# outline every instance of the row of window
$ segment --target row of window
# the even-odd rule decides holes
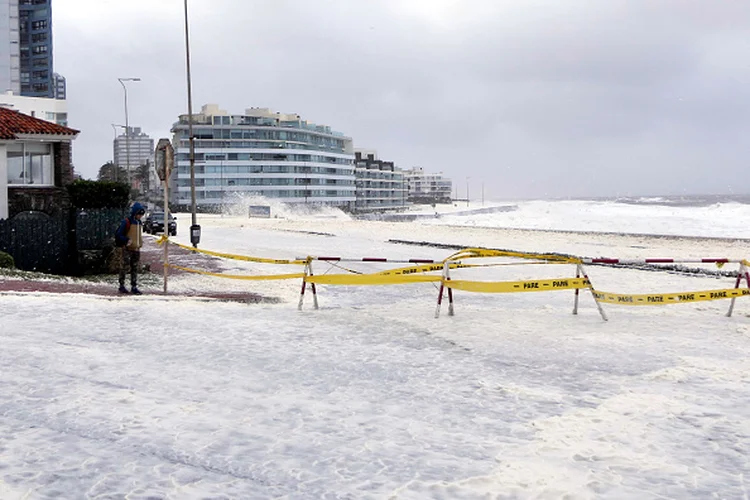
[[[48,84],[44,83],[36,83],[32,85],[26,84],[22,84],[21,87],[22,92],[28,92],[32,91],[38,93],[45,93],[45,94],[49,92],[49,88]]]
[[[331,131],[330,127],[326,126],[307,123],[300,119],[288,121],[284,121],[277,118],[239,115],[233,116],[212,116],[209,122],[215,126],[264,126],[311,130],[322,133],[336,135],[341,135],[343,134]],[[184,125],[184,122],[179,122]]]
[[[49,75],[49,71],[43,70],[45,71],[32,71],[34,72],[23,71],[20,73],[21,77],[21,82],[26,82],[27,84],[30,80],[30,78],[37,79],[47,79]]]
[[[362,183],[359,181],[356,182],[357,189],[395,189],[407,191],[407,183],[388,183],[380,182]]]
[[[282,130],[254,129],[241,128],[239,129],[215,129],[195,128],[194,133],[195,139],[252,139],[275,140],[286,140],[318,145],[323,144],[333,147],[344,148],[344,141],[340,139],[302,132]]]
[[[260,117],[254,117],[244,116],[240,117],[222,116],[212,116],[212,123],[215,125],[233,125],[232,121],[236,125],[258,125],[273,126],[276,124],[276,120],[272,118]]]
[[[246,191],[247,194],[261,195],[267,198],[292,198],[303,199],[308,197],[323,198],[346,198],[350,197],[354,194],[349,191],[302,190],[271,190],[267,191]],[[207,199],[223,200],[231,194],[221,191],[196,191],[196,199],[202,200]],[[179,202],[189,202],[191,195],[189,192],[181,192],[177,194]]]
[[[195,165],[195,174],[251,174],[264,173],[297,174],[306,174],[311,173],[327,175],[336,175],[353,177],[353,173],[351,170],[331,168],[283,166],[263,165],[251,166],[243,165],[237,166],[233,165],[217,166]],[[177,169],[178,175],[189,175],[190,171],[190,165],[178,164]]]
[[[195,153],[195,161],[289,161],[306,162],[329,163],[347,165],[351,165],[350,159],[316,155],[291,154],[277,153],[279,154],[261,153]],[[177,153],[177,161],[189,161],[189,153]]]
[[[210,186],[247,186],[251,185],[266,186],[305,185],[335,185],[342,186],[346,185],[351,186],[355,183],[350,180],[326,179],[302,179],[298,178],[294,179],[284,178],[253,178],[221,179],[213,178],[205,179],[195,179],[195,187]],[[181,179],[176,180],[177,187],[187,187],[191,186],[191,179]]]
[[[402,181],[406,182],[406,180],[403,176],[396,174],[395,175],[392,173],[389,175],[385,173],[368,172],[356,171],[356,177],[364,179],[372,179],[387,180]]]
[[[31,28],[33,31],[46,30],[48,27],[48,20],[44,19],[33,21],[31,23]],[[29,18],[27,12],[26,15],[19,15],[19,20],[23,21]],[[20,27],[24,26],[25,23],[21,23]],[[37,13],[34,17],[40,17]]]
[[[329,151],[339,153],[344,153],[343,146],[339,147],[330,147],[324,144],[314,145],[304,144],[300,144],[293,142],[287,142],[280,140],[272,142],[268,141],[220,140],[222,141],[206,139],[195,139],[195,149],[221,149],[230,148],[235,149],[239,148],[250,149],[288,149]],[[181,139],[179,148],[189,148],[189,141],[186,139]]]
[[[357,189],[356,192],[357,197],[365,198],[368,197],[384,197],[384,196],[392,198],[397,197],[404,198],[407,196],[403,190],[395,190],[385,188],[387,189],[373,190],[363,190]]]
[[[22,47],[20,51],[20,64],[21,68],[28,68],[29,66],[36,67],[49,67],[50,63],[49,58],[45,56],[41,57],[31,58],[30,57],[29,47]]]

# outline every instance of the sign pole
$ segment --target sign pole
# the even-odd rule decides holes
[[[163,223],[164,233],[164,248],[163,291],[166,295],[168,287],[168,279],[169,257],[168,253],[169,237],[169,219],[168,192],[168,183],[174,163],[174,150],[169,139],[162,138],[158,141],[155,152],[155,168],[158,176],[164,184],[164,219]]]
[[[168,239],[169,233],[169,220],[168,193],[168,180],[166,177],[163,182],[164,184],[164,234],[167,239],[164,242],[164,259],[163,278],[164,294],[167,294],[168,272],[169,265],[168,254],[169,243]]]

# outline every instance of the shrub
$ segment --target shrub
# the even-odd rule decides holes
[[[14,260],[12,256],[4,252],[0,251],[0,268],[4,268],[11,269],[15,268],[15,265]]]
[[[106,208],[126,208],[129,203],[129,187],[124,183],[105,181],[77,180],[67,187],[71,200],[72,205],[77,208],[93,209]]]

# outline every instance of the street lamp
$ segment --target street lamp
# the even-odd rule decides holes
[[[118,78],[118,80],[122,86],[124,91],[125,126],[126,148],[126,167],[127,179],[129,187],[131,187],[130,172],[129,143],[130,130],[129,129],[128,107],[128,103],[127,88],[124,82],[138,82],[142,79],[135,77],[131,77],[129,78]]]
[[[191,77],[189,38],[188,5],[187,0],[184,0],[185,45],[186,49],[186,69],[187,83],[188,117],[189,151],[190,170],[191,192],[191,212],[192,216],[191,221],[190,235],[192,244],[196,249],[200,240],[201,227],[197,224],[196,207],[195,176],[195,162],[192,105]]]

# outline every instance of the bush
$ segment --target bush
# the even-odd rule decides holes
[[[14,260],[12,256],[4,252],[0,251],[0,268],[14,269],[15,265]]]
[[[77,208],[91,209],[108,208],[116,208],[120,209],[128,207],[129,201],[129,187],[124,183],[105,181],[77,180],[67,187],[71,200],[72,205]]]

